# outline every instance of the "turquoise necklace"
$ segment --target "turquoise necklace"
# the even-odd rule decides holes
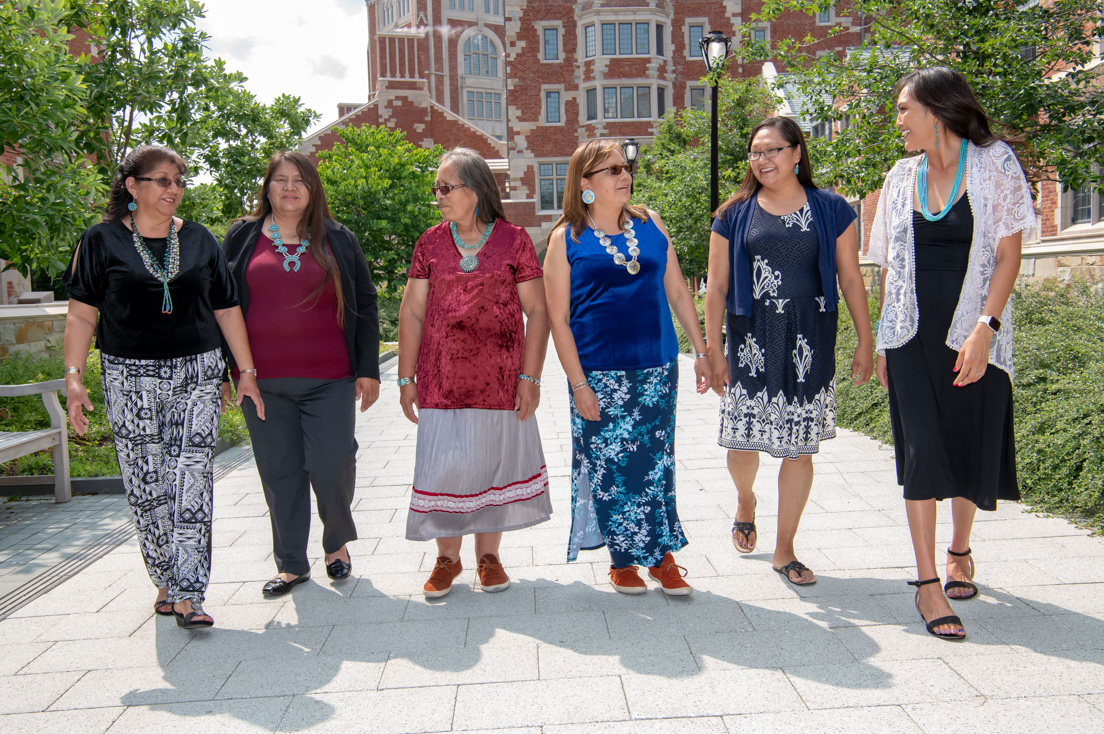
[[[946,204],[942,211],[934,215],[930,213],[928,203],[928,188],[927,181],[928,159],[927,152],[923,156],[918,170],[916,187],[920,204],[920,211],[926,220],[932,222],[939,221],[947,215],[957,200],[960,186],[964,175],[967,153],[967,141],[963,139],[960,146],[960,155],[954,184]]]
[[[300,257],[307,249],[310,245],[309,238],[309,228],[307,238],[302,238],[294,254],[289,253],[285,244],[282,239],[279,228],[273,216],[272,223],[268,228],[271,232],[270,237],[277,252],[281,254],[284,258],[283,266],[286,272],[292,272],[292,264],[294,272],[298,272],[301,266]]]
[[[180,247],[178,235],[174,221],[170,220],[163,266],[159,264],[150,252],[138,230],[132,212],[130,218],[132,237],[134,245],[148,272],[163,285],[163,300],[161,313],[166,314],[172,314],[173,306],[168,283],[179,274],[180,264]]]
[[[456,245],[465,251],[477,251],[485,244],[489,237],[497,220],[491,220],[487,225],[481,239],[476,243],[471,245],[465,244],[458,234],[457,226],[455,222],[450,222],[450,230],[454,241]],[[462,257],[460,261],[460,267],[463,272],[468,273],[472,272],[479,266],[479,260],[474,252],[470,252]]]

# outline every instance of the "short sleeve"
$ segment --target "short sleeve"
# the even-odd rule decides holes
[[[107,276],[100,249],[102,245],[102,238],[90,229],[83,234],[72,256],[64,281],[70,298],[99,309],[103,305],[107,282]]]
[[[529,234],[523,229],[519,227],[515,243],[517,250],[517,263],[514,281],[518,283],[542,277],[543,273],[536,255],[535,247]]]
[[[415,245],[410,268],[408,272],[408,277],[416,279],[428,279],[430,276],[430,264],[427,251],[430,234],[431,229],[425,233],[420,237]]]
[[[731,217],[734,210],[731,206],[721,216],[715,217],[710,230],[720,235],[726,239],[730,239],[731,233]]]
[[[1023,232],[1024,241],[1031,239],[1038,225],[1031,194],[1031,189],[1015,154],[1009,146],[1002,142],[996,142],[987,150],[989,166],[986,172],[987,183],[991,184],[992,217],[994,238],[998,240],[1019,232]]]
[[[857,218],[857,214],[854,209],[844,198],[837,195],[835,199],[836,238],[840,237]]]
[[[205,233],[212,249],[212,280],[210,290],[211,307],[215,310],[231,308],[240,304],[236,283],[225,255],[213,233],[199,225]]]

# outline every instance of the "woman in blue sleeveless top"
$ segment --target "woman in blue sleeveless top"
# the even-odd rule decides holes
[[[665,227],[656,212],[628,204],[633,179],[616,142],[593,140],[576,149],[569,164],[562,215],[550,234],[545,262],[545,280],[552,335],[572,391],[572,523],[567,560],[575,560],[580,549],[608,548],[611,558],[610,580],[617,592],[641,594],[648,589],[635,568],[642,564],[668,595],[685,595],[692,592],[672,554],[687,544],[675,507],[673,455],[679,347],[671,319],[671,308],[695,346],[695,377],[698,393],[707,391],[712,376],[697,315]]]

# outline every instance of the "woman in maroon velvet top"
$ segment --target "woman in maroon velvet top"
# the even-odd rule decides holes
[[[415,473],[406,537],[412,540],[437,539],[438,561],[423,590],[427,597],[445,596],[462,567],[459,556],[463,535],[474,533],[479,581],[483,591],[502,591],[510,585],[498,555],[502,532],[544,522],[551,514],[546,467],[534,413],[539,402],[540,377],[549,335],[541,270],[532,241],[524,229],[505,222],[496,182],[486,162],[476,152],[458,147],[442,157],[434,190],[444,223],[429,229],[416,244],[399,318],[399,381],[402,410],[419,427]]]
[[[363,412],[377,399],[379,388],[378,346],[379,335],[375,289],[363,251],[352,232],[332,219],[318,173],[306,155],[285,151],[271,158],[256,212],[230,226],[223,245],[240,293],[261,393],[271,408],[264,423],[249,408],[244,411],[272,524],[274,553],[278,575],[263,586],[264,595],[280,596],[311,577],[307,548],[311,513],[310,492],[313,488],[322,525],[327,576],[338,581],[349,577],[352,565],[346,544],[357,537],[352,511],[357,444],[354,437],[355,400]]]

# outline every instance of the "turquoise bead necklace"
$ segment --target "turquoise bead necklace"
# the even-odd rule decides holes
[[[481,239],[476,243],[471,245],[465,244],[458,234],[457,226],[455,222],[450,222],[450,230],[454,241],[456,245],[465,251],[478,251],[487,241],[492,231],[497,220],[492,219],[487,225]],[[461,270],[466,273],[472,272],[478,267],[479,263],[478,257],[473,252],[469,252],[461,258],[460,265]]]
[[[296,250],[293,254],[289,252],[285,244],[282,239],[279,228],[275,221],[274,217],[271,218],[272,223],[268,228],[271,232],[270,237],[277,252],[281,254],[284,258],[283,266],[286,272],[298,272],[301,266],[300,257],[307,249],[310,245],[309,238],[310,233],[308,228],[308,237],[302,238]]]
[[[163,265],[159,264],[150,252],[137,228],[132,210],[130,217],[132,239],[136,249],[148,272],[163,285],[163,300],[161,313],[166,314],[172,314],[173,306],[168,283],[179,274],[180,266],[180,246],[178,234],[174,221],[170,219],[166,248]]]
[[[916,186],[920,205],[920,211],[926,220],[932,222],[939,221],[947,215],[957,200],[960,186],[964,175],[967,153],[967,141],[963,139],[960,146],[960,155],[954,184],[947,202],[942,211],[934,215],[930,213],[928,203],[928,187],[927,182],[928,156],[925,152],[918,169]]]

